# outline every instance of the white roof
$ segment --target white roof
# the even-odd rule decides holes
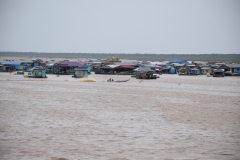
[[[166,62],[160,62],[156,61],[154,62],[150,62],[150,64],[155,64],[153,65],[157,64],[156,65],[162,64],[161,65],[168,63]]]
[[[107,65],[111,68],[115,68],[121,65]]]

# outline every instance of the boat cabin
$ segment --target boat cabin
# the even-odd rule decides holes
[[[44,68],[40,67],[35,67],[31,69],[30,68],[28,75],[25,77],[34,78],[47,78],[46,74],[46,70]]]
[[[214,69],[213,72],[213,77],[224,77],[224,70],[220,69]]]
[[[88,66],[80,66],[82,67],[75,68],[74,71],[74,75],[71,77],[78,78],[88,77],[89,72],[88,74]]]
[[[145,67],[141,68],[140,68],[137,70],[136,71],[135,75],[136,73],[136,79],[156,79],[157,78],[155,74],[154,76],[154,72],[151,68]]]

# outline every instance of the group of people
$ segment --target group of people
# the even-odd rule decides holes
[[[106,80],[109,82],[114,81],[111,77],[110,79]]]

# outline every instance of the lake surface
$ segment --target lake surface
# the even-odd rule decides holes
[[[21,75],[15,75],[8,73],[0,73],[0,146],[0,159],[12,160],[29,159],[49,160],[66,159],[72,160],[81,159],[203,159],[240,159],[240,77],[223,77],[219,78],[200,76],[160,75],[160,79],[140,81],[129,76],[109,75],[88,75],[97,82],[80,82],[69,75],[59,76],[49,74],[47,79],[37,79],[25,78]],[[131,79],[124,83],[106,82],[110,78],[117,80]]]

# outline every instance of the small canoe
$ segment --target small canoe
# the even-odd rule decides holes
[[[22,71],[18,71],[13,74],[15,75],[24,75],[24,72]]]
[[[121,80],[111,81],[114,82],[118,82],[118,83],[122,82],[126,82],[130,80],[130,79],[126,80]]]
[[[122,82],[126,82],[130,80],[131,79],[126,79],[128,80],[119,80],[113,81],[115,80],[111,81],[108,80],[108,82],[115,82],[119,83]]]

